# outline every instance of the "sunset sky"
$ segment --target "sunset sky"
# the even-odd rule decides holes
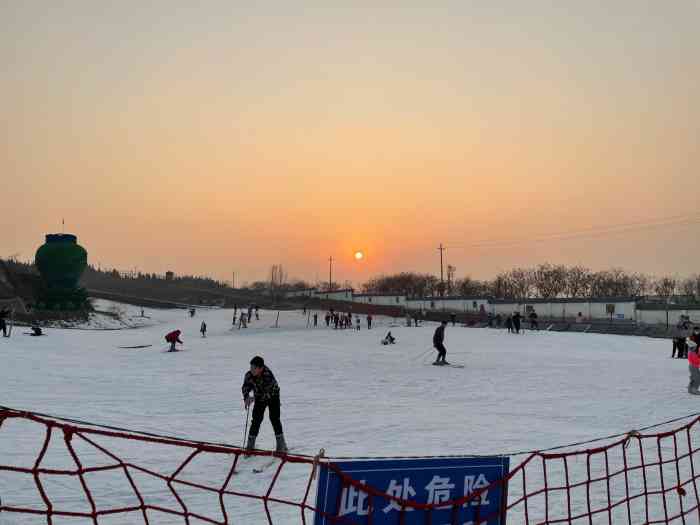
[[[169,270],[230,280],[235,270],[237,284],[264,278],[272,264],[283,264],[291,277],[327,280],[329,255],[334,257],[334,280],[362,282],[373,275],[403,271],[440,272],[438,244],[448,246],[444,261],[457,267],[457,276],[492,277],[501,270],[547,262],[685,276],[700,271],[700,1],[490,1],[396,2],[379,7],[377,2],[347,2],[345,8],[328,2],[35,1],[6,0],[0,3],[0,104],[2,108],[0,256],[30,260],[47,232],[74,232],[96,266],[161,273]],[[367,255],[360,262],[352,256],[359,249]]]

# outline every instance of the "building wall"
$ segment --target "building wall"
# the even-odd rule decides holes
[[[443,298],[437,297],[406,299],[406,307],[413,310],[434,311],[446,311],[459,312],[480,313],[482,305],[485,312],[489,312],[491,309],[488,298],[453,298],[447,297]]]
[[[509,315],[518,310],[523,315],[527,315],[527,306],[532,306],[539,317],[575,319],[580,311],[584,318],[592,320],[609,319],[610,315],[606,309],[606,304],[614,304],[616,309],[612,319],[635,319],[636,311],[636,303],[632,301],[624,301],[596,302],[571,300],[566,302],[527,302],[529,301],[506,303],[499,302],[491,305],[493,314]]]
[[[353,298],[352,290],[335,290],[337,291],[315,292],[314,297],[327,300],[344,301],[352,302]]]
[[[666,324],[667,318],[665,309],[654,309],[656,310],[639,309],[637,312],[637,321],[642,323],[651,324]],[[679,323],[681,314],[689,316],[691,323],[700,324],[700,309],[691,309],[677,310],[668,310],[668,319],[669,325],[674,326]]]
[[[362,304],[372,304],[405,307],[406,305],[406,300],[405,296],[393,295],[379,295],[363,294],[353,295],[353,301]]]

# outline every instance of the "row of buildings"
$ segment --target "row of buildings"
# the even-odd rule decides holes
[[[669,324],[676,325],[686,320],[700,324],[700,305],[674,304],[673,299],[666,301],[651,300],[647,298],[624,297],[604,298],[567,298],[545,299],[497,299],[486,297],[409,297],[405,295],[356,293],[351,289],[324,291],[316,289],[307,289],[287,292],[287,298],[304,298],[398,307],[410,311],[436,312],[440,311],[477,314],[506,316],[517,311],[526,316],[533,310],[542,318],[580,320],[624,320],[650,324]]]

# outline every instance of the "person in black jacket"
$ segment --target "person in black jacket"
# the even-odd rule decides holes
[[[276,441],[276,452],[285,454],[288,450],[283,433],[283,429],[280,417],[280,388],[271,370],[265,366],[263,358],[256,355],[250,362],[250,369],[245,375],[242,387],[243,400],[247,410],[252,402],[254,404],[251,425],[248,436],[246,450],[251,450],[255,448],[255,443],[266,409],[269,408],[269,417],[275,433]],[[251,391],[255,396],[250,396]]]
[[[434,348],[438,351],[438,355],[436,361],[432,364],[439,365],[446,365],[450,364],[446,360],[446,355],[447,351],[444,345],[444,332],[447,325],[447,321],[443,320],[434,333],[433,340],[433,344]]]
[[[1,310],[0,311],[0,330],[2,330],[3,334],[4,337],[8,337],[6,318],[11,314],[11,310],[9,308],[5,308]]]
[[[521,326],[521,316],[520,312],[515,312],[512,317],[513,329],[517,335],[518,334],[519,334]]]

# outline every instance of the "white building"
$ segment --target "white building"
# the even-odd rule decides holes
[[[565,319],[577,319],[579,312],[585,320],[593,320],[612,319],[621,320],[625,319],[632,320],[636,319],[636,300],[632,298],[585,298],[578,299],[572,298],[564,299],[525,299],[520,301],[514,300],[492,300],[492,314],[506,316],[517,311],[526,317],[533,309],[539,317]]]
[[[405,295],[387,294],[373,294],[353,294],[353,302],[365,304],[383,305],[390,306],[405,307],[407,303]]]
[[[411,298],[406,300],[406,307],[413,310],[463,312],[474,313],[486,312],[490,311],[490,302],[489,298],[472,296],[462,296],[460,297],[437,297]]]
[[[349,288],[347,289],[334,290],[326,291],[315,291],[314,297],[327,300],[344,301],[353,302],[353,289]]]

